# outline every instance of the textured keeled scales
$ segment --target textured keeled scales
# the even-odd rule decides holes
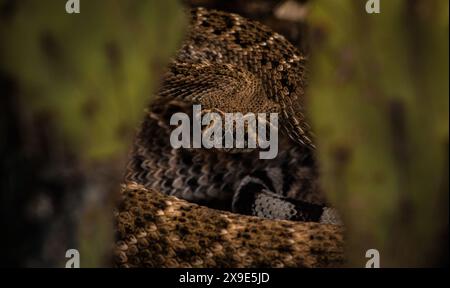
[[[235,154],[203,149],[173,149],[169,144],[170,130],[167,126],[168,118],[173,111],[171,104],[164,107],[153,107],[158,113],[153,112],[149,113],[136,142],[136,146],[130,162],[127,181],[139,183],[167,194],[179,197],[195,203],[218,209],[230,210],[232,197],[246,176],[265,172],[269,181],[279,180],[280,184],[277,193],[317,204],[324,204],[316,179],[317,175],[308,149],[298,145],[292,145],[289,139],[281,139],[278,156],[272,160],[259,160],[258,151]],[[272,180],[270,176],[274,176]]]
[[[303,238],[314,231],[295,237],[283,229],[304,231],[307,224],[297,222],[268,220],[220,211],[185,203],[182,199],[216,209],[229,210],[236,208],[235,212],[265,217],[306,221],[335,220],[333,210],[324,210],[325,203],[317,183],[317,173],[312,153],[313,142],[302,109],[305,84],[305,58],[285,39],[259,23],[250,21],[234,14],[200,9],[192,9],[189,33],[181,49],[164,76],[160,90],[150,106],[136,138],[129,162],[122,202],[117,214],[119,242],[116,251],[118,264],[124,266],[205,266],[209,267],[236,266],[285,266],[333,266],[342,260],[340,229],[316,224],[317,235],[326,234],[330,241],[316,256],[331,260],[307,259],[302,256],[317,243],[306,243]],[[241,153],[202,149],[174,149],[169,145],[170,133],[174,127],[169,126],[169,119],[176,112],[191,113],[193,104],[201,104],[203,109],[215,109],[222,112],[260,113],[280,112],[279,156],[271,160],[259,160],[258,151]],[[198,243],[219,243],[221,252],[213,249],[198,252]],[[223,218],[234,218],[231,233],[228,224],[220,230]],[[136,232],[143,237],[145,244],[140,246]],[[290,243],[279,247],[280,237]],[[244,257],[231,257],[237,253],[254,256]],[[274,231],[270,237],[262,236],[268,231]],[[200,215],[194,216],[192,210],[201,211]],[[184,210],[180,207],[196,207]],[[328,213],[321,218],[323,210]],[[134,192],[130,192],[131,187],[136,187]],[[178,197],[169,198],[164,194]]]
[[[304,83],[304,70],[305,58],[283,37],[258,23],[247,20],[238,15],[198,8],[191,11],[191,24],[188,35],[176,58],[170,66],[165,76],[157,98],[152,104],[147,118],[136,141],[136,152],[131,162],[130,173],[136,173],[127,179],[172,195],[194,202],[216,208],[229,209],[229,202],[242,179],[247,175],[272,167],[283,169],[280,180],[284,186],[283,191],[275,191],[295,198],[315,196],[321,197],[316,184],[314,165],[307,147],[296,145],[287,139],[281,139],[280,152],[275,160],[258,160],[257,151],[247,154],[232,155],[203,150],[189,151],[171,148],[169,144],[170,132],[169,119],[175,112],[182,111],[189,113],[193,104],[201,104],[203,109],[217,109],[224,112],[258,113],[281,112],[280,124],[284,131],[280,138],[288,136],[298,143],[309,143],[308,126],[304,120],[301,107]],[[292,192],[290,188],[292,183],[300,183],[301,187],[295,187]],[[300,131],[305,131],[304,135],[299,136]],[[313,199],[322,203],[324,199]]]
[[[133,184],[124,185],[122,202],[116,213],[118,240],[115,247],[115,262],[118,267],[334,267],[343,263],[343,241],[341,227],[334,225],[287,221],[276,221],[219,211],[200,206]]]
[[[252,74],[246,77],[258,79],[252,85],[263,87],[263,91],[267,94],[267,100],[260,97],[251,97],[253,101],[275,103],[285,119],[284,127],[293,140],[312,145],[309,125],[304,120],[304,112],[302,107],[304,90],[306,86],[305,79],[305,64],[306,60],[282,35],[273,32],[262,24],[248,20],[238,15],[214,11],[210,11],[200,8],[192,10],[190,31],[187,39],[171,68],[181,65],[197,64],[200,69],[210,66],[217,66],[210,69],[213,74],[225,74],[231,72],[231,77],[235,81],[240,81],[242,74]],[[229,102],[221,96],[219,104],[224,105]],[[224,64],[232,69],[216,69]],[[168,81],[173,86],[176,90],[179,83]],[[259,104],[246,107],[259,110]],[[171,75],[179,73],[178,68],[168,73]],[[195,69],[188,69],[188,73],[195,73]],[[237,90],[244,86],[231,86]],[[212,85],[219,82],[208,82]]]

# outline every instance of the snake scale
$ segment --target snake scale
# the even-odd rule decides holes
[[[148,109],[135,139],[128,165],[119,205],[115,213],[117,233],[114,251],[116,267],[325,267],[341,265],[343,261],[343,242],[342,229],[334,209],[328,208],[317,180],[318,172],[314,157],[314,146],[312,134],[304,116],[304,90],[306,86],[306,58],[282,36],[259,23],[234,14],[201,8],[190,10],[190,23],[186,39],[164,75],[161,86]],[[169,144],[170,132],[175,128],[169,124],[170,116],[177,112],[189,112],[193,104],[201,104],[203,111],[254,113],[279,113],[279,153],[272,160],[258,159],[257,148],[243,151],[212,149],[175,149]]]

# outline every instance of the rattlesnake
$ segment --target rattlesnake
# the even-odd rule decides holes
[[[334,210],[326,207],[326,203],[317,180],[318,173],[314,157],[314,140],[304,115],[304,90],[306,86],[306,58],[283,37],[261,24],[234,14],[199,8],[190,11],[191,20],[187,36],[182,47],[164,75],[160,89],[151,104],[135,139],[121,196],[121,202],[115,214],[117,223],[117,240],[115,248],[115,263],[121,267],[301,267],[334,266],[343,262],[341,227],[336,224],[340,221]],[[169,125],[170,116],[181,111],[188,113],[194,104],[200,104],[205,111],[266,113],[275,112],[280,114],[279,152],[276,158],[269,160],[258,159],[257,149],[243,152],[200,149],[175,149],[169,144],[170,132],[175,128]]]

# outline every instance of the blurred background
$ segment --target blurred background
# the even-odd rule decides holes
[[[382,267],[427,266],[448,266],[448,0],[401,0],[381,1],[380,13],[367,14],[365,0],[334,1],[214,0],[157,1],[81,0],[80,14],[67,14],[65,0],[0,0],[0,158],[0,239],[2,250],[0,267],[64,267],[66,250],[74,248],[80,250],[82,267],[110,266],[113,232],[112,215],[128,151],[138,124],[166,65],[181,43],[186,27],[185,9],[199,6],[231,12],[262,22],[284,36],[309,58],[308,116],[316,133],[323,183],[331,202],[342,212],[346,226],[348,266],[364,267],[366,250],[374,248],[380,251]]]

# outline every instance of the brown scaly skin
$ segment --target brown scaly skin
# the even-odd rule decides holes
[[[118,267],[322,267],[337,266],[343,263],[343,247],[342,228],[338,226],[281,220],[271,220],[230,213],[215,209],[226,209],[243,178],[262,171],[271,177],[275,193],[319,205],[327,205],[317,181],[318,173],[313,154],[313,139],[303,115],[303,94],[305,83],[305,58],[283,37],[260,24],[229,13],[200,9],[192,10],[190,32],[182,47],[163,78],[162,86],[149,108],[135,140],[128,167],[120,205],[116,214],[117,228],[117,240],[115,248],[115,261]],[[168,141],[172,127],[167,123],[174,112],[189,112],[193,104],[202,104],[203,109],[217,109],[223,112],[278,112],[280,116],[279,154],[272,160],[258,159],[257,151],[236,154],[205,149],[173,149]]]
[[[137,184],[129,184],[123,187],[121,204],[116,214],[119,241],[117,242],[115,250],[115,261],[118,267],[335,267],[343,263],[343,243],[342,230],[339,226],[314,223],[303,223],[283,220],[275,221],[249,216],[240,215],[216,210],[190,203],[172,196],[167,196]]]

